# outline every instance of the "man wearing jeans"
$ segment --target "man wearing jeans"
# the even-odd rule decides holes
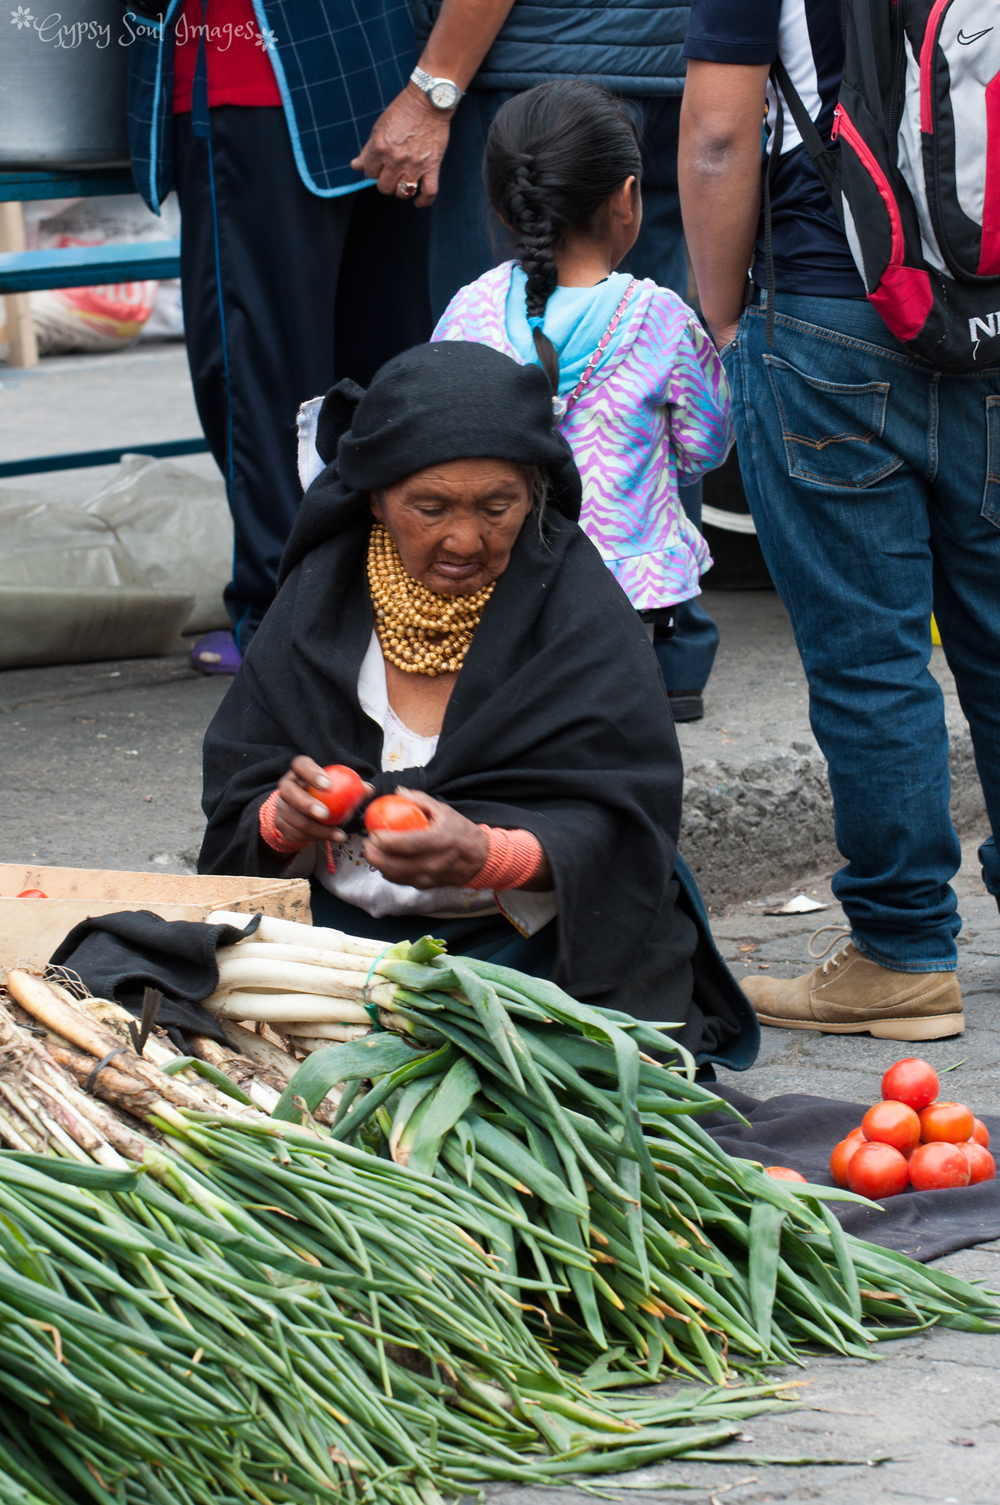
[[[771,62],[779,55],[821,135],[828,139],[844,60],[837,0],[694,0],[685,50],[689,62],[681,125],[680,181],[685,228],[703,309],[730,378],[743,480],[769,570],[789,611],[809,682],[812,726],[829,765],[838,846],[848,861],[833,883],[851,926],[850,941],[813,972],[792,980],[752,978],[743,984],[763,1024],[913,1041],[940,1038],[965,1027],[955,971],[960,920],[950,880],[961,862],[960,846],[949,816],[948,743],[941,690],[928,670],[933,609],[970,729],[993,831],[1000,813],[1000,368],[953,376],[936,371],[909,356],[871,307],[835,214],[785,106],[782,153],[771,174],[775,342],[768,346],[761,204],[761,140]],[[987,888],[1000,897],[1000,863],[991,837],[980,850]],[[744,309],[750,263],[753,285]]]

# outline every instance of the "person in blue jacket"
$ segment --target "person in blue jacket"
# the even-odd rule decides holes
[[[482,165],[486,136],[498,109],[512,94],[553,79],[584,76],[633,101],[640,118],[647,156],[642,179],[643,221],[639,239],[622,268],[687,296],[687,266],[677,186],[677,140],[685,67],[682,51],[690,5],[623,0],[613,6],[598,0],[414,0],[414,14],[420,59],[412,78],[379,118],[353,165],[377,181],[382,194],[405,195],[416,185],[417,206],[434,205],[430,234],[430,288],[435,322],[456,291],[503,259],[503,246],[484,191]],[[655,644],[676,720],[694,720],[703,716],[703,692],[717,651],[718,628],[696,599],[676,608],[674,636],[661,627]],[[685,510],[697,527],[701,522],[701,482],[681,490]]]
[[[350,166],[380,115],[405,84],[416,57],[409,0],[203,0],[130,0],[129,124],[133,174],[141,195],[154,212],[176,186],[182,210],[182,286],[188,354],[195,398],[206,437],[226,482],[235,536],[232,580],[224,593],[233,632],[211,634],[192,649],[192,662],[205,672],[234,673],[276,590],[278,565],[302,496],[296,465],[298,406],[346,376],[366,385],[380,365],[408,346],[428,339],[432,326],[427,288],[428,220],[401,196],[381,196]]]

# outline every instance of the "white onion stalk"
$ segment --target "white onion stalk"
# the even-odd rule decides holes
[[[218,950],[216,954],[219,965],[226,961],[265,960],[298,963],[313,966],[321,966],[353,974],[359,974],[362,985],[371,967],[371,959],[341,951],[319,950],[311,947],[263,942],[257,944],[254,938]]]
[[[363,1001],[366,973],[340,971],[332,968],[275,960],[249,958],[245,960],[225,960],[220,963],[218,992],[230,992],[240,989],[268,989],[285,993],[300,991],[304,993]]]
[[[371,985],[367,991],[367,1000],[378,1005],[380,1009],[391,1009],[396,999],[396,985],[389,982],[379,982]]]
[[[292,1048],[304,1054],[308,1054],[321,1049],[332,1048],[345,1042],[311,1036],[289,1035],[285,1037]]]
[[[261,992],[235,991],[216,994],[204,1001],[204,1007],[217,1016],[238,1021],[277,1023],[322,1023],[367,1024],[371,1022],[362,1004],[336,997],[293,992]]]
[[[227,1017],[226,1035],[241,1055],[259,1065],[274,1071],[286,1081],[293,1075],[298,1065],[295,1059],[263,1036],[252,1030],[244,1029],[240,1024],[231,1022]]]
[[[387,949],[384,943],[366,938],[351,936],[331,928],[318,927],[263,915],[255,932],[248,940],[309,947],[318,950],[335,950],[372,959],[379,956]],[[252,915],[222,910],[216,910],[207,916],[207,924],[228,924],[242,930],[254,919]]]
[[[331,1041],[346,1043],[363,1037],[372,1032],[373,1025],[330,1023],[309,1023],[297,1021],[292,1024],[283,1026],[278,1032],[285,1038],[296,1042],[303,1038],[309,1038],[320,1042]]]

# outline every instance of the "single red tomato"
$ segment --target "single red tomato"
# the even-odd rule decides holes
[[[988,1150],[976,1141],[972,1140],[955,1146],[964,1155],[970,1171],[970,1184],[976,1184],[983,1181],[993,1180],[996,1176],[996,1167],[994,1159]]]
[[[906,1189],[908,1178],[908,1166],[905,1157],[890,1145],[874,1142],[869,1142],[859,1146],[850,1160],[847,1168],[848,1186],[851,1191],[874,1200],[880,1200],[900,1193]]]
[[[964,1142],[972,1138],[974,1126],[974,1117],[970,1109],[963,1104],[952,1102],[936,1102],[920,1111],[921,1139],[923,1143],[943,1142],[950,1143]]]
[[[869,1141],[890,1144],[906,1156],[920,1142],[921,1123],[916,1111],[899,1101],[885,1100],[871,1107],[864,1116],[862,1127],[865,1137]]]
[[[365,795],[365,787],[357,772],[343,765],[328,765],[323,770],[330,782],[326,790],[307,785],[310,794],[327,808],[329,823],[336,824],[346,819],[362,801]]]
[[[882,1099],[902,1102],[917,1112],[933,1102],[939,1090],[938,1076],[933,1067],[927,1062],[919,1058],[905,1058],[895,1063],[884,1074],[881,1085]]]
[[[26,889],[17,895],[18,898],[40,899],[44,899],[48,898],[47,894],[38,889]]]
[[[777,1180],[791,1181],[805,1183],[807,1179],[798,1172],[790,1168],[782,1166],[771,1166],[765,1168],[765,1173]]]
[[[924,1143],[915,1150],[909,1161],[909,1175],[914,1188],[919,1191],[967,1186],[971,1178],[969,1162],[958,1145],[946,1142]]]
[[[845,1139],[860,1142],[865,1142],[866,1138],[863,1126],[859,1124],[845,1136]]]
[[[830,1164],[830,1172],[836,1184],[842,1188],[848,1188],[847,1172],[850,1161],[854,1154],[865,1141],[857,1130],[836,1145],[831,1155]]]
[[[366,809],[365,820],[368,830],[373,832],[383,830],[402,831],[423,829],[428,827],[430,823],[426,815],[413,801],[399,795],[385,795],[373,800]]]
[[[988,1149],[990,1141],[989,1131],[983,1122],[977,1118],[973,1118],[973,1131],[971,1137],[973,1141]]]

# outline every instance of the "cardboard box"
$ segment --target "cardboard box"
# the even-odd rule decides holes
[[[44,965],[70,930],[84,918],[125,910],[149,910],[166,919],[203,921],[212,910],[222,908],[245,913],[261,913],[311,924],[309,880],[166,874],[0,864],[0,968],[27,964]],[[48,897],[43,900],[16,899],[17,894],[28,888],[41,889]]]

